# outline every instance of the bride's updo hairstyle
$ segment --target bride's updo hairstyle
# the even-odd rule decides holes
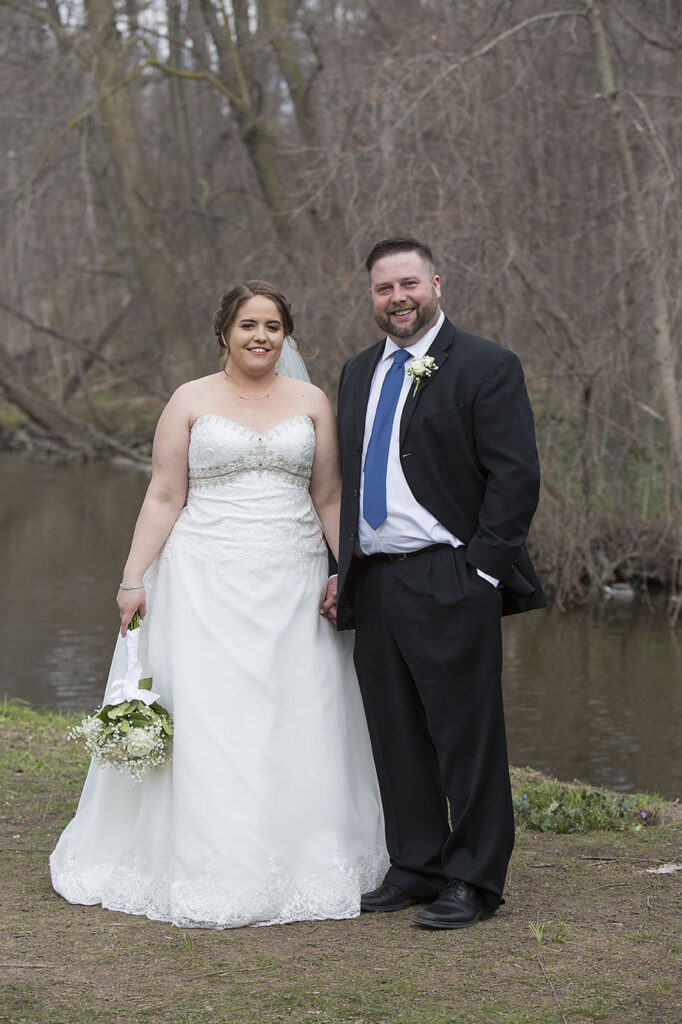
[[[242,305],[250,299],[256,296],[263,296],[273,301],[277,307],[281,317],[285,336],[293,334],[294,322],[290,306],[284,295],[268,282],[257,280],[253,280],[233,288],[223,294],[219,308],[215,313],[213,319],[214,330],[222,353],[222,366],[225,366],[229,353],[228,341],[230,332]]]

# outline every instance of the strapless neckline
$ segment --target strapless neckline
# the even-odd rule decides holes
[[[285,424],[303,419],[308,421],[314,429],[314,424],[310,416],[306,414],[299,414],[281,419],[263,431],[258,431],[240,422],[229,417],[213,413],[199,415],[191,425],[190,432],[202,420],[217,420],[229,423],[247,432],[259,437],[263,437]]]

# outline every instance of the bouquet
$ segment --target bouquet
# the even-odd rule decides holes
[[[126,633],[126,671],[125,678],[114,681],[106,704],[82,720],[80,724],[69,731],[69,739],[82,738],[91,757],[98,766],[111,768],[135,782],[139,782],[149,768],[163,766],[170,758],[174,723],[170,714],[157,700],[159,694],[152,692],[152,678],[143,678],[138,655],[140,627],[140,617],[136,611]]]

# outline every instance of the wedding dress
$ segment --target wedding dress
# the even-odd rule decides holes
[[[94,904],[183,926],[226,927],[357,916],[361,892],[379,885],[387,867],[380,799],[348,636],[338,633],[318,612],[327,579],[327,552],[308,489],[315,444],[314,425],[306,415],[290,417],[261,434],[219,415],[203,415],[193,425],[189,450],[188,500],[160,554],[147,573],[148,613],[142,627],[140,648],[143,670],[176,720],[172,764],[148,772],[139,784],[91,765],[75,818],[65,829],[50,860],[53,887],[71,903]],[[124,674],[124,642],[119,638],[108,684]]]

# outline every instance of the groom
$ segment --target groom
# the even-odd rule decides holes
[[[362,911],[393,911],[424,902],[414,921],[429,928],[461,928],[491,916],[500,903],[514,835],[501,688],[501,615],[545,606],[545,599],[524,544],[538,498],[539,472],[532,416],[519,360],[512,352],[456,328],[440,311],[440,283],[429,247],[412,238],[391,238],[376,244],[366,261],[375,320],[386,337],[347,362],[341,374],[338,410],[343,482],[337,604],[338,627],[356,629],[355,661],[366,712],[385,814],[390,867],[381,888],[362,896]]]

